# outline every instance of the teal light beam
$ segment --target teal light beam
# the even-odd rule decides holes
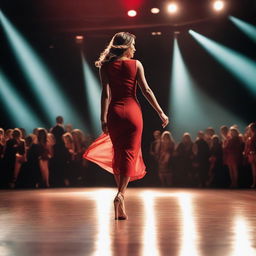
[[[189,32],[196,41],[221,64],[235,77],[241,82],[256,96],[256,62],[251,60],[239,53],[208,38],[190,29]]]
[[[55,122],[55,117],[59,115],[63,116],[65,121],[73,124],[77,128],[86,129],[83,123],[77,113],[73,110],[73,106],[69,102],[67,98],[62,91],[48,69],[32,47],[30,45],[15,28],[3,13],[4,12],[0,11],[0,21],[6,34],[8,41],[9,42],[21,68],[25,75],[31,88],[33,91],[36,98],[39,102],[45,113],[49,123]]]
[[[247,36],[255,43],[256,43],[256,26],[254,26],[251,24],[244,21],[233,16],[229,16],[229,18],[233,23],[234,24]]]
[[[1,103],[5,106],[7,110],[6,114],[11,117],[11,119],[15,125],[16,126],[21,128],[25,128],[27,132],[28,131],[32,132],[33,129],[37,127],[42,127],[42,123],[41,122],[33,111],[32,109],[26,102],[19,94],[10,81],[3,72],[4,71],[0,70],[0,95]]]
[[[82,63],[84,79],[84,84],[86,100],[87,100],[89,109],[90,119],[92,123],[93,133],[95,135],[99,134],[101,131],[100,117],[101,101],[101,92],[99,82],[96,78],[88,64],[85,58],[83,53],[81,52]]]
[[[217,131],[221,125],[226,125],[230,126],[236,124],[241,128],[245,128],[245,123],[227,110],[218,105],[217,103],[200,90],[197,84],[195,83],[186,66],[180,51],[177,39],[174,39],[173,58],[172,62],[171,85],[169,100],[169,114],[171,122],[171,126],[172,132],[176,140],[180,140],[184,132],[190,132],[192,136],[196,136],[197,132],[211,126]]]

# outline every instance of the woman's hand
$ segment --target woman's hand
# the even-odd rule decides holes
[[[105,121],[101,121],[102,131],[106,134],[108,134],[107,122]]]
[[[159,114],[160,117],[162,121],[162,127],[164,128],[169,124],[169,120],[168,116],[166,116],[163,112]]]

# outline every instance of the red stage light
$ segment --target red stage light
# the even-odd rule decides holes
[[[137,14],[138,13],[134,10],[129,10],[127,13],[128,16],[131,17],[135,17]]]

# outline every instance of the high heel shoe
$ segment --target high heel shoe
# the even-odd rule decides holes
[[[124,196],[119,192],[115,198],[114,201],[115,216],[115,220],[124,220],[128,219],[128,217],[126,213],[125,213]]]

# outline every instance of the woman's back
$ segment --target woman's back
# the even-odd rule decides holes
[[[119,99],[132,97],[132,98],[136,97],[136,77],[137,69],[136,62],[138,61],[131,59],[125,59],[123,60],[116,60],[112,62],[110,62],[104,65],[104,68],[106,68],[106,72],[108,76],[110,89],[111,91],[111,95],[112,101],[115,100]]]

